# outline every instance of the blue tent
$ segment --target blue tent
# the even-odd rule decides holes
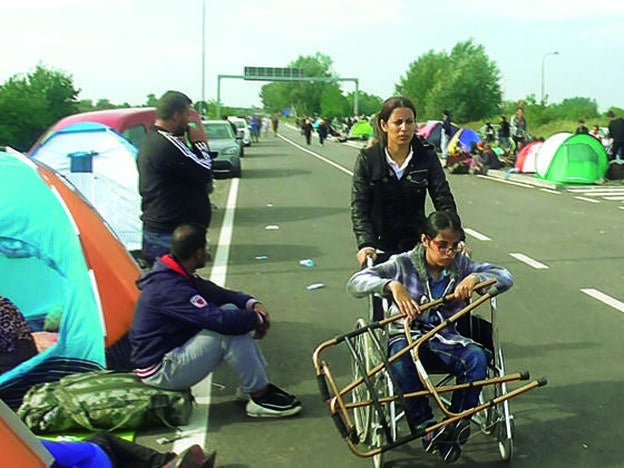
[[[105,364],[103,323],[97,291],[85,261],[76,225],[62,199],[46,185],[39,175],[35,164],[24,156],[0,152],[0,173],[3,179],[0,189],[0,286],[0,295],[9,298],[22,312],[35,332],[49,312],[61,310],[62,316],[57,344],[0,376],[0,398],[14,408],[19,405],[24,392],[33,384],[57,379],[69,373],[103,368]]]

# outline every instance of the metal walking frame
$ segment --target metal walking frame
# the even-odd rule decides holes
[[[493,319],[498,291],[493,286],[495,280],[477,284],[474,290],[486,292],[417,340],[412,339],[409,320],[400,313],[378,320],[358,320],[354,330],[321,343],[312,355],[320,393],[327,404],[332,418],[341,436],[355,455],[362,457],[372,457],[375,466],[381,466],[384,453],[462,419],[468,419],[479,426],[482,432],[496,438],[502,460],[510,461],[513,451],[513,417],[510,412],[508,400],[547,383],[545,379],[533,380],[516,389],[509,390],[507,384],[511,382],[529,380],[529,372],[521,372],[505,375],[502,350],[499,346]],[[470,328],[474,327],[478,334],[489,335],[490,346],[483,346],[491,352],[487,378],[480,381],[453,385],[449,383],[455,376],[449,375],[434,383],[428,372],[421,363],[418,356],[420,347],[445,327],[457,323],[461,319],[469,319]],[[415,428],[401,410],[408,398],[431,398],[445,417],[441,421],[425,429]],[[407,353],[411,354],[424,390],[405,394],[400,392],[394,375],[390,370],[391,365]],[[341,386],[331,373],[328,363],[321,359],[321,355],[336,345],[345,345],[352,359],[353,381]],[[482,389],[480,405],[459,413],[448,411],[449,401],[444,395],[454,391],[478,386]],[[389,358],[387,348],[388,335],[386,325],[405,318],[404,331],[408,346]],[[491,307],[492,323],[470,313],[489,300]],[[455,299],[452,294],[421,306],[421,311],[436,307]],[[370,317],[375,316],[371,298]]]

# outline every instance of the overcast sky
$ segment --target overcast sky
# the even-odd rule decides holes
[[[602,113],[610,106],[624,107],[624,2],[617,0],[472,0],[307,0],[206,0],[205,92],[205,99],[217,99],[217,74],[242,75],[244,66],[285,67],[298,58],[320,52],[332,58],[334,71],[341,77],[358,78],[360,90],[386,98],[394,94],[394,88],[411,63],[428,51],[449,52],[457,43],[473,39],[499,67],[504,99],[517,100],[533,94],[540,99],[542,68],[545,64],[545,89],[551,103],[574,97],[595,98]],[[82,99],[108,99],[113,103],[145,104],[147,93],[159,95],[170,88],[186,92],[194,101],[202,98],[202,0],[0,0],[2,56],[0,70],[0,84],[13,75],[30,73],[39,64],[71,74]],[[221,102],[231,106],[260,105],[258,93],[263,83],[227,79],[221,81]],[[355,90],[351,81],[341,85],[346,93]],[[559,55],[544,55],[557,50]]]

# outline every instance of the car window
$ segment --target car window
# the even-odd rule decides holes
[[[132,144],[138,148],[140,147],[146,136],[146,129],[141,125],[135,125],[137,126],[130,127],[123,131],[123,136],[129,140]]]
[[[233,138],[230,127],[221,124],[217,125],[213,125],[207,124],[209,125],[204,125],[206,135],[208,139],[226,139]]]

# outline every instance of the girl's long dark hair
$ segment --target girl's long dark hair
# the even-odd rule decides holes
[[[459,217],[456,213],[448,211],[435,211],[429,215],[425,223],[423,232],[428,237],[434,239],[441,231],[450,229],[453,232],[459,235],[462,240],[466,237]]]

